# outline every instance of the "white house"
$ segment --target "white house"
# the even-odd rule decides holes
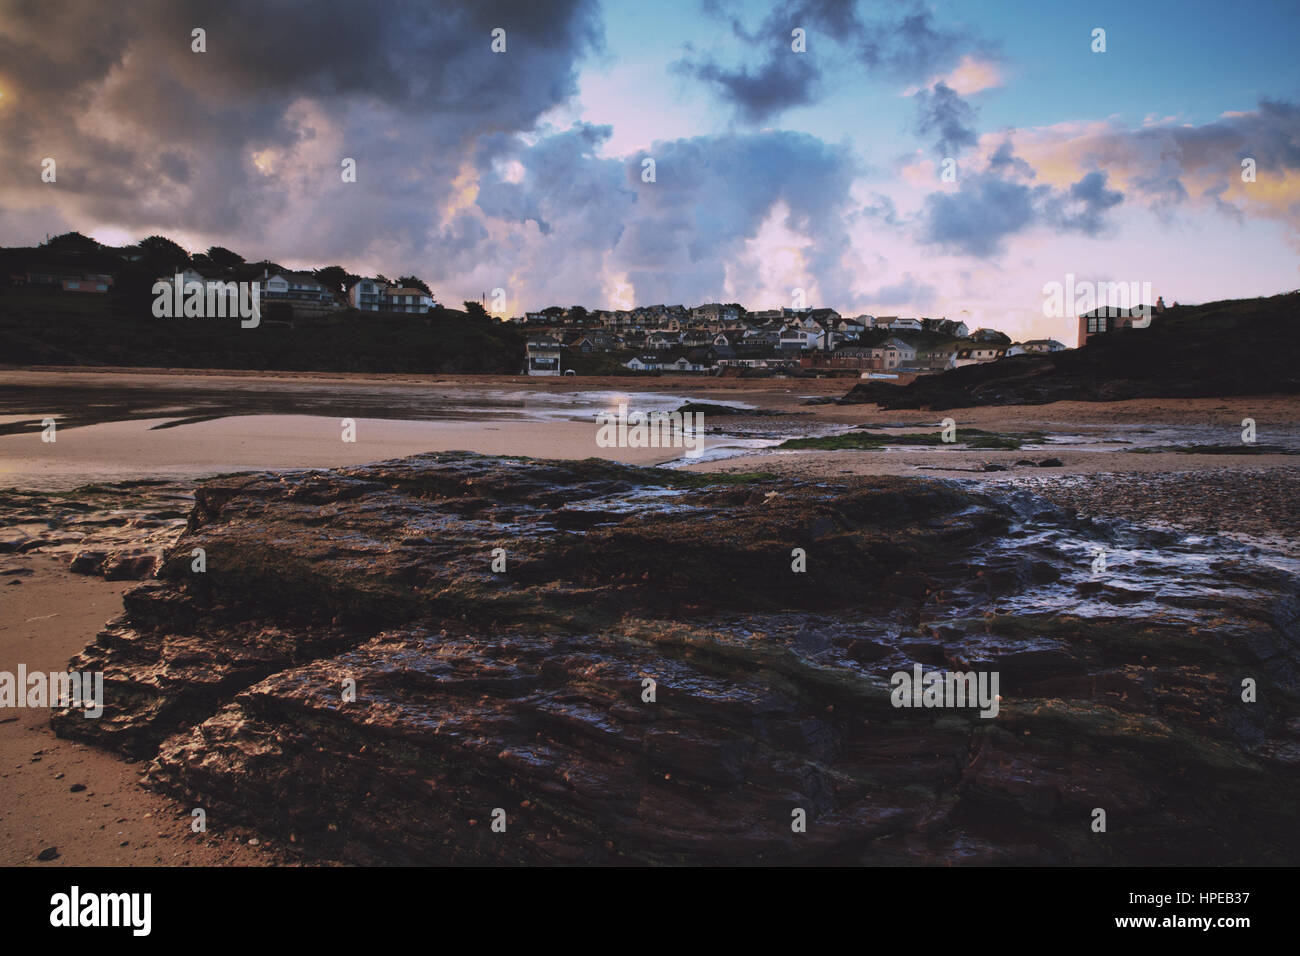
[[[404,288],[400,287],[391,289],[388,294],[388,310],[393,312],[406,313],[426,313],[432,310],[435,304],[433,297],[419,288]]]
[[[783,351],[797,351],[816,348],[817,332],[809,332],[795,325],[785,327],[780,331],[779,348]]]
[[[923,327],[921,320],[917,318],[909,317],[896,317],[888,324],[891,331],[922,331]]]
[[[663,370],[668,370],[682,372],[699,372],[705,370],[705,366],[697,362],[693,362],[683,355],[673,362],[662,366]]]
[[[651,355],[642,355],[635,357],[624,363],[625,367],[635,371],[651,371],[658,370],[660,366],[658,357]]]
[[[956,350],[949,361],[949,368],[958,368],[974,364],[979,364],[996,361],[1006,354],[1006,349],[995,346],[978,346]]]
[[[527,365],[526,370],[529,376],[561,376],[561,356],[563,347],[560,342],[549,336],[542,336],[528,342],[526,346]]]
[[[353,285],[349,293],[349,299],[353,307],[361,311],[415,313],[425,313],[431,311],[436,304],[432,296],[420,289],[399,287],[378,279],[364,278]]]
[[[309,274],[294,272],[281,272],[271,275],[267,270],[263,270],[261,298],[268,301],[301,302],[322,305],[331,305],[334,300],[333,293]]]
[[[707,303],[691,309],[690,314],[693,319],[705,321],[718,322],[736,321],[739,317],[739,310],[734,306],[730,306],[719,303]]]
[[[1011,346],[1005,353],[1009,356],[1020,354],[1036,354],[1056,352],[1066,350],[1067,346],[1053,339],[1040,339],[1038,340],[1031,340]]]

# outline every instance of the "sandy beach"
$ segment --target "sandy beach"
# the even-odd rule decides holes
[[[577,390],[636,400],[639,393],[745,405],[765,413],[710,418],[709,429],[772,446],[781,437],[828,434],[854,429],[883,433],[932,432],[949,416],[958,428],[1006,434],[1042,433],[1044,440],[1012,451],[929,446],[824,451],[733,448],[734,457],[684,464],[687,471],[770,472],[814,481],[846,475],[958,479],[987,488],[1024,488],[1091,516],[1240,536],[1284,547],[1300,528],[1300,458],[1290,454],[1191,454],[1170,449],[1179,444],[1239,444],[1243,417],[1255,420],[1260,443],[1295,449],[1300,402],[1295,396],[972,408],[949,411],[880,411],[876,407],[811,404],[845,394],[852,380],[763,380],[706,378],[592,379],[167,372],[139,370],[0,371],[0,392],[8,402],[0,423],[19,426],[48,415],[75,423],[59,429],[57,443],[44,445],[35,429],[0,434],[0,489],[17,486],[34,494],[0,507],[0,669],[60,670],[121,607],[121,594],[136,582],[69,572],[70,559],[88,542],[59,521],[43,527],[40,495],[94,482],[147,479],[168,483],[169,494],[183,497],[200,474],[348,466],[430,451],[465,450],[495,455],[578,459],[597,456],[633,464],[662,464],[682,457],[676,449],[601,449],[595,444],[595,424],[537,408],[467,420],[419,420],[356,414],[356,443],[341,442],[335,407],[294,414],[294,389],[325,390],[344,407],[353,401],[367,412],[389,400],[398,408],[417,407],[424,391],[450,390],[459,396],[519,391],[562,397]],[[278,864],[295,857],[216,820],[208,834],[191,833],[189,808],[139,787],[139,767],[100,750],[54,737],[45,710],[0,711],[0,863],[31,864],[52,847],[58,855],[40,864]],[[14,408],[24,390],[83,395],[120,389],[175,394],[283,390],[288,404],[283,414],[223,414],[161,429],[194,410],[137,408],[126,418],[99,421],[85,408]],[[149,523],[146,509],[113,524],[113,547],[151,527],[157,541],[179,532],[180,519]]]

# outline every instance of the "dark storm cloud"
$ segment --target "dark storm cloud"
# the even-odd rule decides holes
[[[934,136],[936,153],[941,157],[956,157],[966,148],[977,144],[978,138],[973,126],[975,115],[974,109],[955,92],[940,80],[929,90],[922,90],[915,94],[918,109],[917,134],[924,137]]]
[[[317,264],[375,262],[391,274],[413,271],[439,288],[505,289],[512,300],[604,303],[610,274],[634,285],[639,299],[717,297],[729,262],[746,254],[746,244],[780,205],[788,227],[810,237],[804,252],[809,280],[830,293],[850,287],[841,263],[848,244],[845,211],[856,166],[844,149],[795,133],[706,136],[654,144],[658,181],[641,182],[641,156],[619,159],[601,155],[611,129],[582,123],[560,131],[538,121],[574,94],[580,58],[599,44],[600,24],[591,0],[431,5],[427,2],[222,4],[150,0],[105,12],[105,4],[56,1],[38,6],[0,1],[0,83],[10,107],[0,113],[0,161],[21,176],[0,183],[0,208],[13,198],[28,214],[0,216],[1,241],[31,241],[48,229],[119,227],[136,235],[173,231],[257,257]],[[58,158],[59,182],[40,193],[39,159]],[[508,53],[490,53],[490,29],[506,28]],[[357,183],[340,181],[341,158],[357,160]],[[191,31],[206,28],[207,53],[191,53]],[[835,4],[812,4],[823,23],[835,23]],[[80,30],[50,30],[52,22],[81,24]]]
[[[0,78],[9,107],[0,111],[0,160],[18,181],[0,184],[0,199],[31,205],[32,175],[44,155],[59,163],[57,191],[64,219],[74,210],[91,221],[145,230],[174,228],[246,236],[261,230],[271,244],[276,216],[292,211],[293,227],[305,238],[302,253],[338,254],[369,226],[422,240],[431,211],[451,193],[456,172],[472,154],[476,137],[491,132],[524,130],[576,91],[576,66],[587,51],[599,45],[601,30],[594,0],[467,0],[463,2],[307,0],[269,4],[250,1],[142,0],[128,4],[50,0],[34,3],[0,2]],[[338,163],[344,155],[358,159],[358,182],[341,191]],[[269,171],[255,167],[249,156],[265,151],[292,158]],[[304,209],[298,195],[317,181],[320,210]],[[507,30],[507,54],[490,52],[490,30]],[[191,51],[191,30],[206,29],[206,53]],[[337,149],[326,149],[325,139],[337,128]]]
[[[962,32],[939,27],[930,12],[916,4],[899,4],[899,11],[866,21],[859,14],[855,0],[802,0],[793,4],[779,4],[751,31],[742,16],[721,0],[704,0],[705,11],[728,23],[733,34],[753,50],[758,64],[722,65],[715,56],[692,50],[672,68],[706,83],[747,122],[763,123],[788,108],[815,102],[826,68],[843,69],[856,64],[886,79],[907,83],[922,80],[953,67],[964,53],[989,50],[989,45]],[[791,31],[797,27],[807,31],[807,52],[797,53],[791,49]],[[826,52],[841,50],[839,62],[827,59]]]

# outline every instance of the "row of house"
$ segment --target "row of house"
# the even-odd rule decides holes
[[[62,291],[80,294],[108,294],[114,285],[114,278],[112,274],[72,268],[56,265],[37,265],[29,268],[22,273],[11,277],[11,284],[41,288],[56,288]]]
[[[733,365],[759,367],[796,367],[839,374],[900,371],[921,374],[996,360],[1008,354],[1054,350],[1066,347],[1052,340],[1036,340],[1016,346],[1001,332],[983,327],[971,332],[963,321],[902,316],[845,316],[827,308],[781,309],[747,312],[735,304],[707,303],[689,310],[682,306],[651,306],[622,311],[550,310],[525,315],[526,322],[546,321],[550,333],[530,343],[528,369],[531,374],[560,374],[564,350],[579,354],[623,353],[619,362],[633,371],[716,371]],[[926,333],[948,342],[919,348],[906,338]],[[583,328],[564,328],[570,313],[583,324]],[[864,339],[869,332],[899,332],[880,341],[878,334]]]
[[[179,273],[184,283],[216,281],[259,282],[262,304],[281,302],[306,311],[322,312],[335,311],[349,307],[368,312],[426,313],[438,306],[432,295],[418,288],[403,287],[382,279],[364,278],[356,282],[345,296],[324,285],[310,273],[285,270],[274,270],[265,264],[250,264],[231,269],[215,270],[201,270],[190,267]],[[158,277],[165,281],[172,281],[172,276]]]
[[[808,351],[830,351],[843,343],[856,341],[868,329],[888,329],[893,327],[882,323],[866,323],[858,319],[836,318],[832,310],[812,310],[801,317],[763,317],[761,313],[751,314],[750,319],[764,319],[758,323],[715,321],[700,325],[681,324],[676,320],[668,320],[665,326],[647,330],[633,327],[623,330],[602,327],[585,332],[554,331],[565,345],[585,353],[631,349],[655,352],[681,347],[690,348],[709,346],[766,346],[788,355]],[[925,331],[917,319],[895,320],[900,331]],[[946,335],[965,335],[965,323],[950,323]],[[817,317],[816,312],[831,313]]]
[[[730,331],[742,331],[748,328],[798,325],[806,330],[810,323],[823,330],[833,330],[846,337],[852,337],[872,328],[894,331],[932,331],[959,337],[967,336],[969,329],[960,321],[910,317],[861,315],[846,318],[831,308],[784,308],[749,312],[736,304],[707,303],[689,309],[682,305],[653,305],[624,310],[549,309],[538,312],[530,312],[510,320],[516,323],[551,327],[596,327],[617,331],[658,331],[677,332],[702,326]]]

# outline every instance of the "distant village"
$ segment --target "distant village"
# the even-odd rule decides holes
[[[536,376],[590,373],[805,374],[869,378],[903,385],[919,376],[1015,356],[1063,351],[1069,346],[1052,338],[1016,342],[996,328],[970,328],[962,321],[944,318],[861,314],[847,317],[830,308],[788,308],[748,311],[739,303],[710,303],[698,305],[652,305],[614,311],[555,306],[520,316],[491,318],[520,327],[526,336],[523,373]],[[292,323],[295,318],[346,311],[427,316],[444,310],[426,284],[415,277],[356,276],[335,265],[310,272],[287,270],[271,262],[250,263],[220,246],[193,256],[164,237],[151,237],[134,246],[109,247],[72,232],[31,249],[0,249],[0,262],[11,286],[72,295],[109,295],[125,273],[171,282],[179,274],[184,282],[258,282],[265,316],[273,323]],[[1126,317],[1079,316],[1079,346],[1092,336],[1128,325]],[[465,302],[466,313],[488,319],[483,303]]]
[[[738,304],[707,303],[689,308],[682,305],[655,305],[625,310],[548,309],[511,320],[546,332],[529,338],[527,349],[529,375],[556,375],[565,365],[565,352],[617,354],[627,369],[644,372],[711,372],[725,374],[743,369],[798,370],[819,374],[877,378],[902,384],[921,374],[997,360],[1007,355],[1064,350],[1067,346],[1050,338],[1014,344],[1003,332],[985,328],[970,330],[964,322],[941,318],[859,315],[848,318],[829,308],[785,308],[749,312]]]

